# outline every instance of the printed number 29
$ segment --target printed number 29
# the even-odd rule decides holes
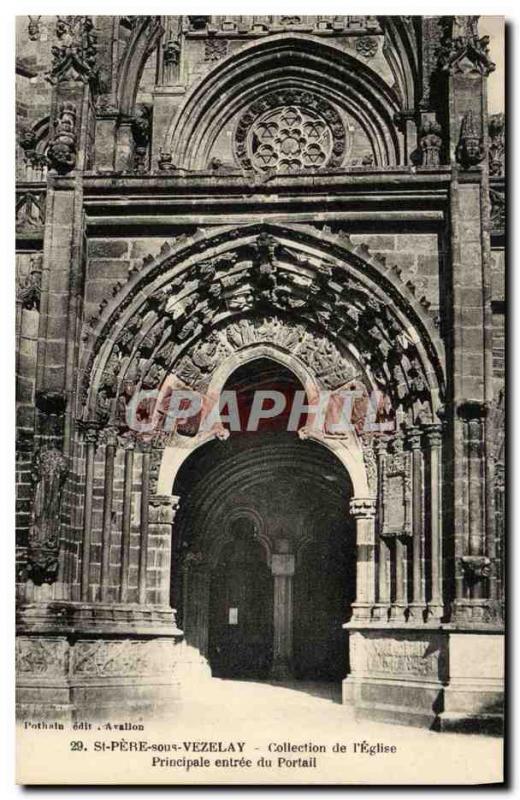
[[[71,741],[70,743],[70,747],[71,751],[82,751],[84,748],[84,743],[80,740],[76,741]]]

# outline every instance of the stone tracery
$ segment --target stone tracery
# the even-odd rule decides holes
[[[235,136],[235,151],[237,159],[242,166],[260,171],[274,170],[284,172],[340,164],[346,153],[346,134],[339,115],[328,102],[308,92],[285,90],[268,95],[255,102],[239,120]]]

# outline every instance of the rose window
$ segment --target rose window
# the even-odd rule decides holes
[[[247,146],[250,162],[255,170],[266,171],[272,170],[286,172],[321,166],[328,162],[332,153],[333,137],[329,124],[314,111],[296,106],[274,109],[260,117],[250,129]]]

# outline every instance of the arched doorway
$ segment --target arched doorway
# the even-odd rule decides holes
[[[354,525],[347,512],[353,490],[345,467],[321,444],[300,438],[296,432],[287,431],[288,411],[301,384],[290,370],[269,359],[260,358],[239,367],[229,378],[223,390],[236,390],[242,431],[233,431],[227,441],[215,440],[200,447],[184,462],[176,477],[173,493],[181,497],[181,505],[175,521],[172,566],[172,599],[187,641],[207,659],[214,675],[225,677],[330,680],[341,680],[347,673],[347,637],[342,628],[356,595]],[[280,390],[288,400],[284,411],[251,433],[243,429],[257,388]],[[297,427],[306,423],[303,413]]]

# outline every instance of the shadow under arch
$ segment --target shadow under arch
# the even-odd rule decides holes
[[[268,430],[255,433],[233,433],[226,441],[212,440],[191,453],[177,472],[172,490],[181,500],[173,529],[172,566],[172,604],[177,610],[188,648],[200,667],[222,677],[268,678],[279,665],[282,643],[292,651],[285,666],[294,677],[327,680],[344,678],[347,664],[347,638],[342,628],[355,598],[355,547],[354,522],[347,513],[355,489],[343,464],[323,447],[283,430]],[[293,582],[299,598],[293,609],[290,586]],[[280,577],[279,565],[291,563],[288,575]],[[272,376],[280,385],[283,370]],[[244,381],[244,371],[239,369],[235,373]],[[286,581],[281,592],[280,581]]]

